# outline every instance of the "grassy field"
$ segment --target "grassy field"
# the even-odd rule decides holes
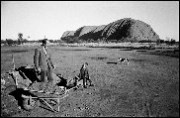
[[[113,116],[117,117],[130,116],[156,116],[163,117],[172,116],[179,117],[179,53],[169,50],[169,51],[141,49],[123,48],[104,48],[76,47],[50,46],[49,48],[51,52],[53,62],[56,66],[55,73],[61,73],[64,77],[69,79],[78,74],[81,66],[85,62],[89,62],[89,70],[90,76],[95,86],[90,88],[77,90],[71,93],[71,95],[62,101],[60,113],[52,113],[52,112],[42,108],[35,108],[31,113],[23,110],[19,113],[13,115],[22,117],[29,116],[39,116],[44,117],[55,116],[78,116],[82,117],[95,116],[99,117],[102,116]],[[19,67],[23,65],[33,65],[33,61],[34,49],[38,46],[22,46],[20,47],[1,47],[1,73],[5,72],[12,68],[12,53],[15,58],[16,67]],[[115,64],[107,62],[115,62],[119,57],[128,58],[130,64],[122,63]]]

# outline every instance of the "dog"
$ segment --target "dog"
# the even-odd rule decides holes
[[[81,66],[80,73],[79,72],[78,76],[76,76],[68,81],[66,87],[68,89],[75,87],[74,88],[76,89],[81,86],[84,86],[82,87],[87,88],[88,83],[89,81],[90,86],[95,86],[91,83],[93,82],[90,80],[88,69],[88,63],[87,62],[85,63]]]
[[[129,64],[129,59],[125,58],[120,58],[119,57],[118,62],[122,63],[126,63]]]
[[[83,80],[83,87],[86,88],[87,88],[88,83],[89,81],[90,86],[93,86],[92,81],[90,79],[88,69],[88,64],[86,61],[82,66],[80,70],[80,72],[78,76],[79,79],[77,80],[79,81]]]

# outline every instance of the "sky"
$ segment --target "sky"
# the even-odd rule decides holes
[[[1,1],[1,39],[11,38],[16,40],[18,37],[18,33],[23,33],[23,37],[30,40],[34,40],[41,39],[45,37],[51,39],[59,39],[65,31],[74,31],[83,26],[92,26],[105,25],[120,19],[126,18],[130,18],[142,21],[150,25],[153,29],[159,36],[162,39],[170,38],[174,38],[175,40],[179,41],[179,1],[51,1],[53,2],[47,1]],[[30,36],[30,38],[27,37]]]

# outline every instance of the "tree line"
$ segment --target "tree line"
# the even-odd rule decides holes
[[[104,42],[108,43],[109,42],[119,43],[124,42],[132,42],[147,43],[156,43],[157,45],[161,44],[165,44],[170,45],[178,44],[180,43],[175,40],[176,39],[171,38],[165,39],[167,40],[161,39],[156,40],[158,41],[147,40],[143,40],[137,41],[139,40],[133,40],[125,38],[126,39],[122,38],[121,40],[113,39],[106,40],[104,39],[96,39],[98,40],[91,39],[83,40],[81,37],[81,39],[78,37],[74,37],[68,36],[70,37],[61,38],[61,40],[67,43],[86,43],[84,42],[89,43],[93,43]]]
[[[23,33],[18,33],[18,38],[14,40],[9,38],[3,40],[2,38],[1,41],[1,47],[2,45],[5,46],[12,46],[23,45],[25,43],[36,43],[41,42],[42,39],[34,40],[28,40],[25,38],[23,38]],[[49,42],[52,43],[60,43],[61,41],[59,39],[57,40],[48,39]],[[30,38],[29,35],[28,38]]]

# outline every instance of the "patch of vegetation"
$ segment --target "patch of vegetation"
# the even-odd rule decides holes
[[[68,36],[70,37],[61,38],[61,40],[67,43],[81,43],[82,42],[78,37],[74,37]]]
[[[132,51],[134,49],[130,48],[121,48],[120,51]]]
[[[59,49],[62,51],[90,51],[90,49]]]
[[[16,53],[22,53],[30,51],[31,50],[24,49],[22,50],[5,50],[0,53],[11,53],[9,54]]]
[[[107,62],[107,64],[117,64],[119,62]]]
[[[137,52],[147,52],[147,50],[137,50]]]
[[[130,59],[130,61],[139,63],[143,63],[147,61],[148,60],[140,59]]]
[[[106,57],[91,57],[91,59],[96,60],[104,60],[108,58]]]
[[[163,57],[163,59],[160,57],[148,54],[150,52],[156,51],[161,54],[162,50],[152,50],[140,49],[139,52],[147,51],[148,55],[142,56],[140,53],[127,51],[125,50],[130,50],[133,48],[123,48],[119,49],[119,51],[109,48],[111,53],[107,53],[107,49],[92,49],[84,47],[78,48],[80,47],[62,47],[58,45],[57,47],[50,47],[54,50],[52,54],[56,62],[61,61],[61,63],[56,63],[58,68],[56,72],[60,72],[64,77],[69,78],[73,76],[72,72],[79,69],[81,65],[84,60],[88,62],[90,66],[89,67],[90,76],[96,87],[92,87],[85,89],[73,91],[71,95],[62,101],[61,102],[61,108],[59,113],[55,114],[41,108],[40,107],[32,112],[28,112],[28,115],[24,112],[18,113],[19,111],[15,105],[7,106],[1,106],[1,116],[26,116],[43,116],[47,117],[49,115],[58,117],[66,115],[62,114],[69,114],[69,116],[74,116],[78,115],[83,116],[113,116],[117,117],[122,116],[132,116],[132,115],[141,117],[145,116],[150,117],[152,116],[157,117],[166,117],[168,116],[179,117],[179,70],[178,66],[179,60],[173,58]],[[115,57],[119,57],[119,55],[126,57],[130,57],[130,62],[133,61],[129,65],[125,67],[121,66],[106,66],[107,60],[113,56]],[[32,64],[32,55],[30,55],[31,52],[27,52],[29,55],[25,59],[24,53],[20,54],[16,54],[17,61],[15,60],[18,66],[16,67],[26,64]],[[11,62],[12,60],[10,54],[3,53],[1,63],[4,66],[1,66],[1,72],[8,70],[12,66]],[[1,47],[1,49],[6,50],[24,50],[28,47]],[[15,98],[9,99],[6,97],[1,97],[1,102],[14,103],[9,101]],[[145,68],[141,68],[141,65],[148,65],[149,67]],[[87,49],[91,50],[88,55],[84,50],[88,50]],[[179,53],[179,49],[175,49],[175,53]],[[74,50],[78,52],[74,56]],[[14,110],[13,114],[10,109]],[[20,98],[15,97],[16,100]],[[11,115],[16,113],[16,115]],[[16,93],[20,93],[19,91]]]
[[[162,50],[160,51],[159,49],[158,51],[150,52],[150,54],[157,55],[168,56],[172,57],[179,58],[179,50]]]

